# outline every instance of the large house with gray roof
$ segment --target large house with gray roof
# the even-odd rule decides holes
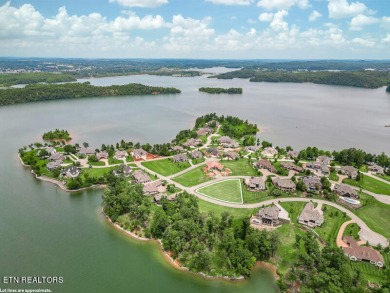
[[[81,147],[78,152],[78,154],[84,156],[91,155],[95,154],[95,150],[91,149],[93,148],[87,147]]]
[[[196,159],[202,159],[203,157],[203,156],[202,152],[201,152],[197,150],[193,151],[190,153],[191,158]]]
[[[253,177],[247,178],[244,180],[245,184],[249,190],[253,191],[266,190],[266,185],[264,179],[261,177],[255,177],[251,176]]]
[[[336,184],[334,188],[334,192],[338,195],[343,197],[347,197],[357,199],[358,197],[357,191],[350,186],[345,184]]]
[[[104,151],[100,151],[102,152],[98,152],[97,151],[96,156],[98,160],[104,159],[108,159],[109,155],[108,152]]]
[[[148,153],[145,150],[141,149],[134,149],[131,153],[131,154],[133,158],[138,160],[141,159],[146,160],[147,156]]]
[[[258,162],[254,163],[254,167],[258,169],[265,169],[272,173],[276,173],[276,169],[275,168],[271,163],[269,160],[264,159],[260,159]]]
[[[280,166],[285,169],[294,171],[299,173],[303,172],[304,169],[303,168],[298,166],[291,162],[282,162],[281,161]]]
[[[132,176],[133,180],[134,178],[135,183],[139,184],[143,184],[151,181],[150,177],[145,173],[141,170],[135,170]]]
[[[184,162],[188,162],[189,160],[186,154],[184,153],[182,154],[178,154],[173,157],[172,161],[175,163]]]
[[[48,170],[53,170],[59,168],[63,162],[62,160],[55,160],[57,161],[52,161],[48,163],[46,167],[47,167]]]
[[[285,192],[295,192],[296,188],[296,186],[294,182],[290,179],[282,179],[279,177],[275,177],[271,179],[273,180],[272,181],[276,188],[277,188]]]
[[[358,170],[352,166],[342,166],[340,170],[342,174],[346,175],[352,179],[356,179],[356,178],[358,174]]]
[[[308,226],[312,228],[319,226],[321,226],[324,221],[324,219],[322,211],[314,207],[314,205],[312,202],[308,202],[302,211],[297,221],[301,224]]]
[[[230,151],[226,153],[225,154],[225,158],[228,160],[234,160],[239,159],[240,155],[236,152]]]
[[[81,171],[81,169],[76,167],[77,166],[70,166],[68,167],[67,167],[61,171],[61,176],[69,178],[75,178],[79,176]]]
[[[117,150],[115,153],[114,157],[116,160],[120,160],[126,158],[128,155],[127,151],[123,150]]]
[[[316,191],[321,189],[322,187],[321,179],[319,177],[315,176],[306,176],[302,178],[302,182],[305,184],[307,191]]]
[[[252,223],[257,224],[271,226],[278,226],[284,223],[290,222],[290,218],[288,217],[288,213],[284,212],[284,214],[282,211],[279,207],[275,205],[270,205],[272,206],[265,207],[259,210],[259,212],[257,213],[252,221]]]
[[[228,148],[237,148],[239,145],[237,141],[233,139],[228,136],[223,136],[219,138],[218,137],[218,141],[223,147]]]
[[[191,138],[187,140],[183,145],[183,147],[187,148],[190,147],[196,147],[202,144],[202,140],[200,139]]]

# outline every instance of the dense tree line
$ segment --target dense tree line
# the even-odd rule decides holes
[[[350,149],[345,149],[338,152],[334,151],[332,154],[335,160],[339,162],[344,165],[353,165],[357,167],[357,168],[361,167],[364,163],[368,163],[373,162],[384,168],[390,168],[390,157],[383,153],[379,155],[371,154],[359,149],[353,148],[348,148]]]
[[[230,94],[242,94],[242,88],[232,88],[224,89],[226,88],[221,88],[215,87],[217,88],[207,87],[202,87],[198,89],[200,90],[198,91],[203,92],[211,94],[219,94],[223,93]]]
[[[42,138],[45,140],[62,139],[67,141],[71,140],[71,138],[69,132],[66,130],[55,129],[54,131],[50,131],[43,134]]]
[[[170,94],[173,93],[173,94],[180,93],[180,90],[174,88],[154,87],[138,84],[116,85],[103,87],[90,85],[87,81],[86,83],[79,83],[57,84],[54,85],[40,84],[29,85],[24,88],[5,89],[0,91],[0,106],[12,104],[49,100],[70,99],[74,99],[88,97],[125,96],[132,95]]]
[[[76,81],[75,77],[69,74],[59,73],[61,74],[42,72],[36,72],[32,73],[24,73],[4,74],[0,74],[0,86],[10,86],[20,84],[26,84],[47,83],[71,82]]]
[[[247,121],[241,120],[240,118],[231,116],[221,116],[219,119],[221,126],[220,130],[223,135],[226,135],[235,138],[239,139],[245,136],[250,135],[256,135],[256,134],[259,130],[256,124],[252,124]]]
[[[320,84],[347,86],[370,88],[377,88],[388,85],[390,81],[390,72],[386,71],[343,71],[339,72],[325,71],[262,71],[247,69],[243,69],[239,70],[218,75],[217,78],[223,79],[242,78],[250,78],[250,82],[286,82],[301,83],[308,82]]]
[[[173,203],[164,198],[160,202],[161,206],[154,205],[149,198],[144,196],[142,192],[142,186],[130,185],[126,182],[121,182],[113,180],[108,186],[103,195],[103,210],[114,222],[120,215],[128,214],[129,223],[127,227],[130,231],[143,230],[146,237],[161,239],[164,250],[168,252],[184,266],[195,272],[203,272],[209,275],[218,276],[248,276],[256,260],[265,260],[274,255],[280,242],[277,232],[269,233],[252,229],[249,224],[249,219],[236,223],[231,215],[225,212],[219,217],[212,213],[207,214],[200,212],[196,197],[188,194],[180,194]]]

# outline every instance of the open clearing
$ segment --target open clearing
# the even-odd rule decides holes
[[[228,179],[223,181],[211,184],[207,186],[197,189],[196,191],[201,194],[208,197],[227,202],[238,203],[243,203],[243,199],[240,179]]]
[[[190,167],[190,164],[187,162],[174,163],[169,159],[165,159],[161,160],[157,160],[148,162],[143,162],[142,165],[151,170],[155,172],[164,176],[169,176],[177,173],[186,169]]]

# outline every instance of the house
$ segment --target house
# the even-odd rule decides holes
[[[343,241],[349,245],[348,247],[344,247],[342,248],[346,256],[347,255],[351,261],[361,261],[368,262],[380,268],[384,267],[384,259],[382,255],[376,250],[371,247],[367,246],[360,246],[355,239],[351,236],[344,236]]]
[[[226,159],[230,160],[234,160],[239,159],[240,155],[236,152],[235,152],[230,151],[225,154]]]
[[[128,155],[127,151],[123,150],[118,150],[115,152],[114,159],[119,160],[126,158]]]
[[[266,185],[264,179],[261,177],[252,177],[244,179],[244,182],[248,189],[252,191],[266,190]]]
[[[210,157],[219,157],[219,150],[215,148],[208,148],[206,151],[206,155]]]
[[[290,218],[288,217],[288,213],[279,206],[274,205],[270,205],[272,206],[265,207],[259,210],[259,212],[257,213],[252,221],[255,224],[265,225],[272,226],[278,226],[284,223],[289,222],[290,222]]]
[[[294,182],[292,180],[288,179],[282,179],[279,177],[275,177],[271,179],[273,180],[272,181],[275,186],[276,187],[281,190],[285,192],[293,192],[296,190],[296,186]]]
[[[201,129],[197,130],[197,134],[200,136],[206,135],[212,132],[213,130],[214,129],[207,127],[203,127],[205,128],[199,128]]]
[[[223,165],[218,162],[207,162],[206,165],[206,171],[208,172],[214,170],[222,171],[224,167],[223,166]]]
[[[327,156],[318,156],[316,160],[316,162],[324,164],[329,165],[332,159],[333,158],[331,158]]]
[[[183,145],[183,147],[187,147],[186,148],[190,147],[194,147],[198,146],[202,144],[202,140],[198,139],[191,138],[187,140]]]
[[[274,147],[266,147],[266,149],[265,147],[261,153],[264,156],[269,157],[273,157],[278,154],[278,152],[276,148]]]
[[[309,163],[305,163],[304,166],[307,169],[311,169],[313,170],[323,172],[321,173],[325,175],[330,173],[330,171],[327,164],[322,163],[318,162],[307,162]]]
[[[54,152],[50,155],[49,160],[52,161],[56,161],[61,160],[61,161],[65,160],[65,156],[63,154],[55,152]]]
[[[307,191],[316,191],[321,189],[322,187],[321,179],[319,177],[315,176],[307,176],[302,178],[302,182],[305,184]]]
[[[203,158],[203,156],[202,152],[201,152],[197,150],[194,151],[190,153],[191,158],[195,159],[199,159]]]
[[[104,151],[100,151],[102,152],[98,152],[97,151],[96,156],[98,160],[104,159],[108,159],[109,155],[108,152]]]
[[[174,156],[172,160],[173,160],[174,163],[183,162],[188,162],[189,160],[186,154],[184,152],[183,154],[179,154]]]
[[[383,175],[384,173],[384,168],[374,163],[369,163],[368,170],[379,175]]]
[[[164,192],[166,188],[162,185],[162,181],[161,180],[157,180],[152,182],[144,184],[143,191],[144,195],[151,195]]]
[[[357,199],[358,197],[357,191],[350,186],[345,184],[337,184],[334,188],[334,192],[338,195],[340,196],[352,198]]]
[[[312,228],[319,226],[321,226],[324,221],[323,212],[319,209],[315,208],[313,202],[308,202],[302,211],[297,221],[301,224],[308,226]]]
[[[61,171],[61,176],[69,178],[74,178],[78,177],[81,171],[81,169],[76,167],[77,166],[69,166]]]
[[[290,150],[292,151],[287,152],[287,157],[288,157],[292,159],[298,158],[299,154],[299,153],[300,152],[296,151]]]
[[[341,171],[342,174],[346,175],[351,178],[353,179],[357,179],[356,178],[358,174],[358,170],[352,166],[342,166],[340,171]]]
[[[91,149],[93,148],[87,147],[81,147],[78,152],[78,154],[84,156],[91,155],[95,154],[95,150]]]
[[[126,177],[130,176],[131,170],[132,172],[132,167],[127,165],[124,165],[123,168],[123,173],[125,176]]]
[[[259,150],[259,147],[257,146],[246,146],[244,149],[245,151],[250,152],[255,152]]]
[[[141,170],[137,170],[133,173],[132,178],[134,179],[135,183],[139,184],[143,184],[151,181],[151,180],[147,174],[146,174]]]
[[[228,148],[237,148],[239,146],[238,142],[228,136],[223,136],[219,138],[218,141],[223,147]]]
[[[300,167],[296,165],[291,162],[282,162],[281,161],[280,166],[285,169],[294,171],[299,173],[303,172],[303,168]]]
[[[147,158],[147,154],[148,154],[145,150],[141,149],[135,149],[131,151],[131,154],[134,159],[139,159],[137,160],[141,159],[146,160]]]
[[[52,147],[48,146],[50,147],[47,147],[45,148],[48,153],[51,154],[55,153],[56,151],[56,149]]]
[[[53,170],[59,168],[63,162],[62,160],[57,160],[55,161],[49,162],[46,167],[47,167],[48,170]]]
[[[262,159],[260,160],[254,164],[255,167],[259,169],[265,169],[272,173],[276,173],[276,169],[275,168],[271,163],[270,161],[265,159]]]
[[[173,146],[172,149],[173,152],[183,152],[184,150],[185,149],[181,146]]]

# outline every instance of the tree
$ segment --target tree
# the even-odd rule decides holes
[[[163,235],[165,231],[169,224],[169,220],[168,217],[165,212],[162,208],[158,208],[154,213],[150,227],[152,236],[156,238],[162,238]]]

